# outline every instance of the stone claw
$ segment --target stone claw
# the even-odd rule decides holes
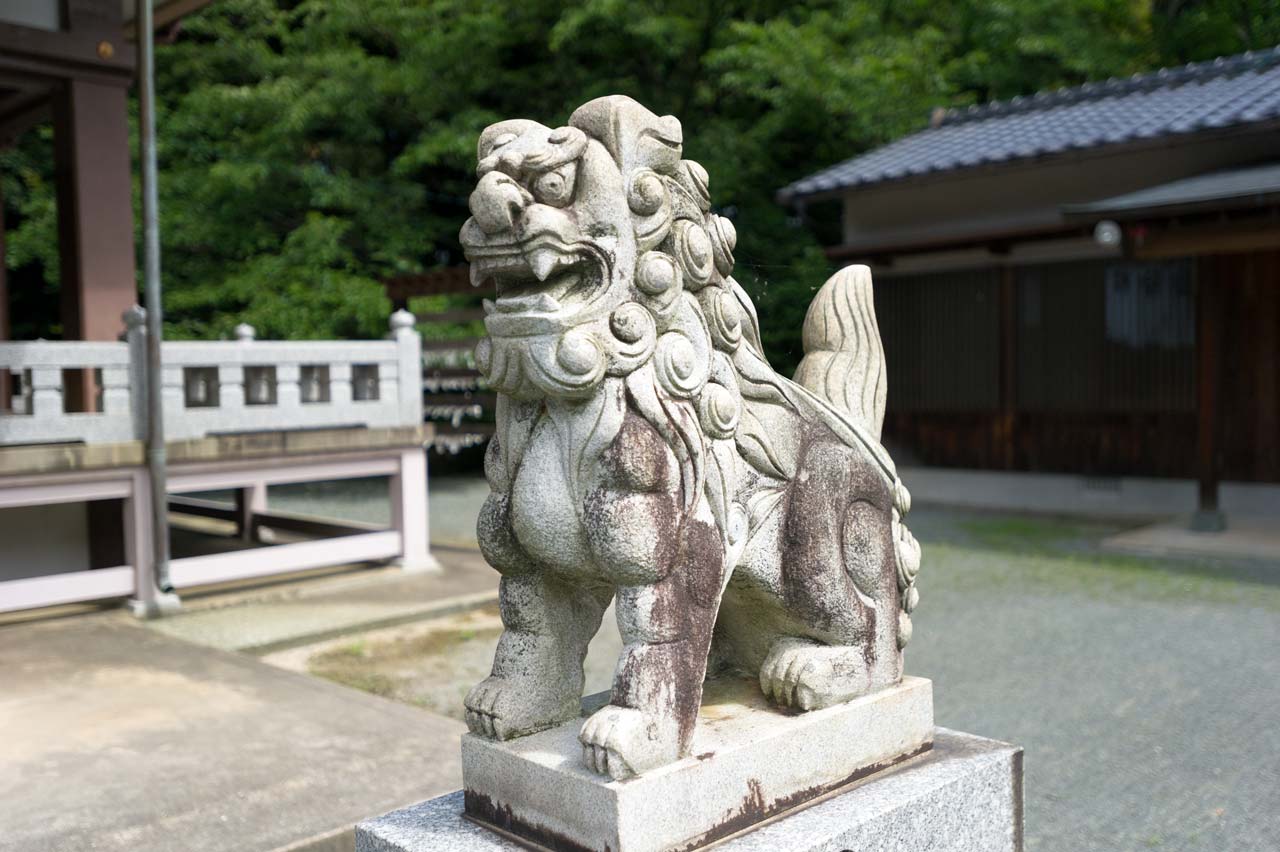
[[[530,734],[553,726],[573,717],[576,703],[539,701],[507,679],[491,676],[477,684],[464,699],[466,724],[472,733],[501,741]]]
[[[499,679],[490,677],[478,684],[469,692],[464,701],[466,722],[470,731],[476,734],[490,738],[503,739],[498,733],[499,726],[494,717],[494,705],[505,684]]]
[[[591,716],[583,726],[578,738],[583,746],[583,763],[588,769],[616,780],[632,777],[650,769],[678,759],[678,745],[674,723],[663,724],[660,720],[646,716],[642,711],[632,708],[607,705]]]
[[[865,694],[869,687],[865,663],[857,649],[843,646],[830,646],[799,638],[783,638],[775,642],[760,671],[761,691],[775,704],[807,711],[818,709]]]

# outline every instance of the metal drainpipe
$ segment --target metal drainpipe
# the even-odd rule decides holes
[[[137,41],[139,49],[139,124],[143,234],[143,256],[147,338],[146,343],[147,404],[148,412],[147,456],[151,493],[154,568],[156,584],[162,593],[172,593],[169,571],[170,554],[167,515],[167,464],[163,412],[162,377],[162,311],[158,214],[157,161],[155,145],[153,0],[139,0],[136,11]]]

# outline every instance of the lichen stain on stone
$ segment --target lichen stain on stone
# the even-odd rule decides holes
[[[758,827],[761,823],[813,804],[818,800],[878,773],[919,756],[932,749],[934,743],[928,742],[909,753],[864,767],[844,778],[828,784],[815,785],[767,802],[758,779],[748,779],[747,788],[741,806],[724,820],[687,845],[681,847],[676,852],[694,852],[723,839]]]
[[[494,827],[504,832],[540,845],[555,852],[613,852],[607,843],[601,848],[585,846],[560,833],[542,826],[518,819],[509,805],[496,803],[486,794],[464,789],[464,814],[478,823]]]

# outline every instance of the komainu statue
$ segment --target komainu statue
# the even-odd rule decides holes
[[[478,519],[478,536],[485,559],[500,573],[503,626],[491,674],[465,698],[468,726],[477,734],[505,740],[559,725],[579,715],[585,650],[612,600],[624,644],[609,703],[584,722],[580,735],[586,766],[613,778],[625,778],[687,756],[708,670],[749,672],[772,702],[801,711],[821,708],[894,685],[902,677],[902,650],[910,636],[920,549],[902,522],[910,499],[879,439],[887,387],[868,269],[852,266],[834,275],[819,292],[803,325],[806,354],[793,382],[775,373],[764,356],[755,308],[732,274],[736,236],[732,222],[711,212],[707,171],[682,155],[682,128],[675,116],[658,117],[628,97],[591,100],[556,129],[528,120],[504,120],[485,129],[478,143],[478,182],[461,235],[474,283],[494,286],[475,360],[498,395],[496,432],[484,461],[491,492]]]

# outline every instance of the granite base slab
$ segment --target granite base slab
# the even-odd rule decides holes
[[[837,790],[715,844],[716,852],[920,852],[1022,852],[1022,750],[1014,746],[938,727],[934,732],[933,748],[919,756]],[[538,847],[503,836],[463,816],[464,796],[460,790],[357,825],[356,852],[513,852]],[[673,810],[690,806],[688,801],[667,801],[663,806]]]
[[[548,847],[567,852],[659,852],[698,847],[927,749],[933,734],[932,682],[911,676],[895,687],[808,714],[781,709],[766,700],[754,679],[730,678],[707,681],[689,758],[622,781],[613,781],[584,767],[579,734],[583,721],[576,719],[554,729],[503,743],[468,734],[461,743],[465,810],[470,817]],[[583,715],[596,709],[589,699]],[[608,697],[602,694],[593,703],[603,703]]]

